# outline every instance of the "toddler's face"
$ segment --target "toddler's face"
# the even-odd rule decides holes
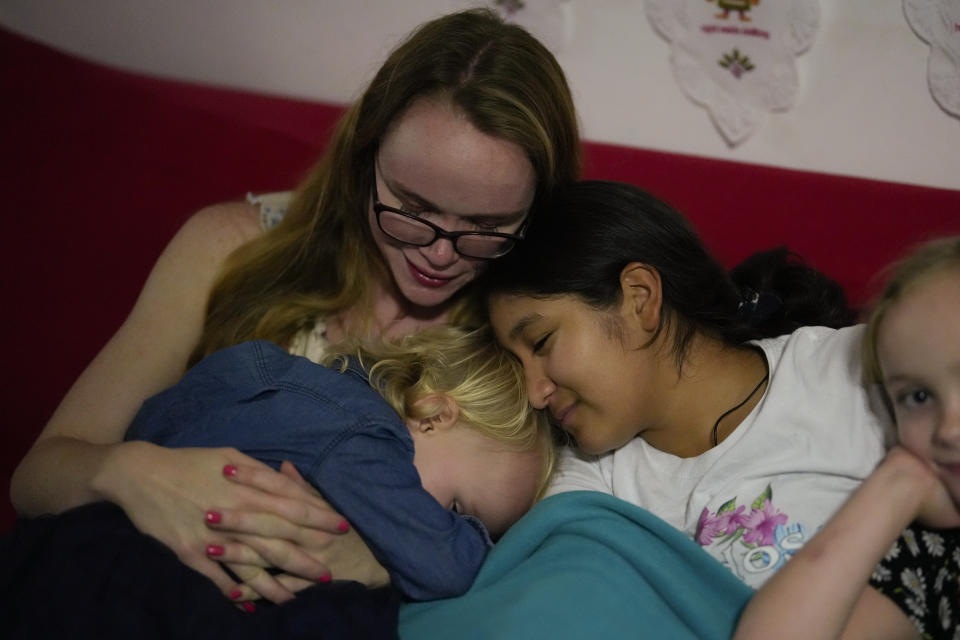
[[[459,422],[450,429],[439,431],[430,436],[414,433],[415,445],[415,463],[425,489],[444,506],[460,513],[475,516],[483,523],[494,538],[501,535],[531,508],[538,491],[544,463],[543,451],[538,447],[533,450],[520,452],[507,449],[504,445]]]
[[[893,405],[900,440],[905,447],[933,463],[956,503],[960,505],[960,273],[952,270],[935,275],[917,284],[890,308],[880,325],[877,337],[877,354],[884,377],[884,386]]]

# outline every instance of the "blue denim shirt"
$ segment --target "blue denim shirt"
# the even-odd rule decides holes
[[[192,368],[177,385],[145,401],[126,434],[127,440],[145,440],[168,447],[233,447],[273,467],[288,459],[355,528],[390,574],[394,586],[411,599],[425,600],[457,596],[469,589],[492,543],[478,519],[456,515],[438,503],[422,486],[414,461],[414,444],[407,427],[385,400],[370,386],[365,373],[353,365],[344,374],[290,354],[270,342],[245,342],[212,354]]]

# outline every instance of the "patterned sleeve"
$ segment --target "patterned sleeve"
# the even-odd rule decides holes
[[[871,586],[892,600],[908,617],[925,639],[960,639],[960,570],[960,529],[931,530],[914,521],[900,536],[875,569],[870,581]]]
[[[285,191],[262,194],[247,193],[246,199],[248,203],[259,206],[260,214],[260,223],[261,229],[265,231],[279,224],[285,216],[287,208],[292,197],[292,191]]]

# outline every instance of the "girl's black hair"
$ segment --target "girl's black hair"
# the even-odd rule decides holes
[[[856,320],[856,312],[848,305],[845,293],[841,285],[821,272],[807,265],[800,255],[790,251],[785,245],[771,250],[754,253],[730,271],[730,277],[739,286],[745,307],[741,310],[749,324],[754,324],[763,331],[763,335],[781,335],[790,333],[803,326],[826,326],[836,328],[852,325]],[[764,296],[775,296],[776,300],[764,308]],[[748,313],[743,313],[749,307],[757,316],[752,323]],[[757,298],[758,304],[752,307],[748,306],[753,298]]]
[[[634,185],[604,181],[581,181],[560,189],[534,213],[526,237],[510,254],[491,263],[485,278],[489,292],[544,297],[571,295],[598,309],[609,309],[621,300],[620,273],[629,262],[641,262],[655,269],[661,277],[664,311],[658,332],[671,325],[677,361],[681,363],[687,347],[696,330],[732,344],[787,333],[802,325],[844,326],[853,320],[840,285],[805,264],[785,248],[754,254],[730,273],[707,251],[690,222],[667,204]]]

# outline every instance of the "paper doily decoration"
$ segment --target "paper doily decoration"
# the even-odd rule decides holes
[[[930,90],[935,100],[945,111],[954,116],[960,117],[960,0],[904,0],[903,8],[907,21],[918,36],[930,45],[931,49],[928,61],[927,73]]]
[[[800,84],[794,58],[810,47],[819,24],[819,0],[646,0],[646,15],[651,24],[670,44],[670,59],[678,84],[691,100],[705,107],[728,145],[735,146],[752,134],[767,112],[787,111],[793,104]]]
[[[485,2],[471,2],[455,1],[450,3],[452,11],[469,7],[484,6],[494,10],[502,16],[505,20],[522,26],[532,34],[552,52],[557,55],[567,46],[573,35],[573,12],[570,0],[489,0]]]

